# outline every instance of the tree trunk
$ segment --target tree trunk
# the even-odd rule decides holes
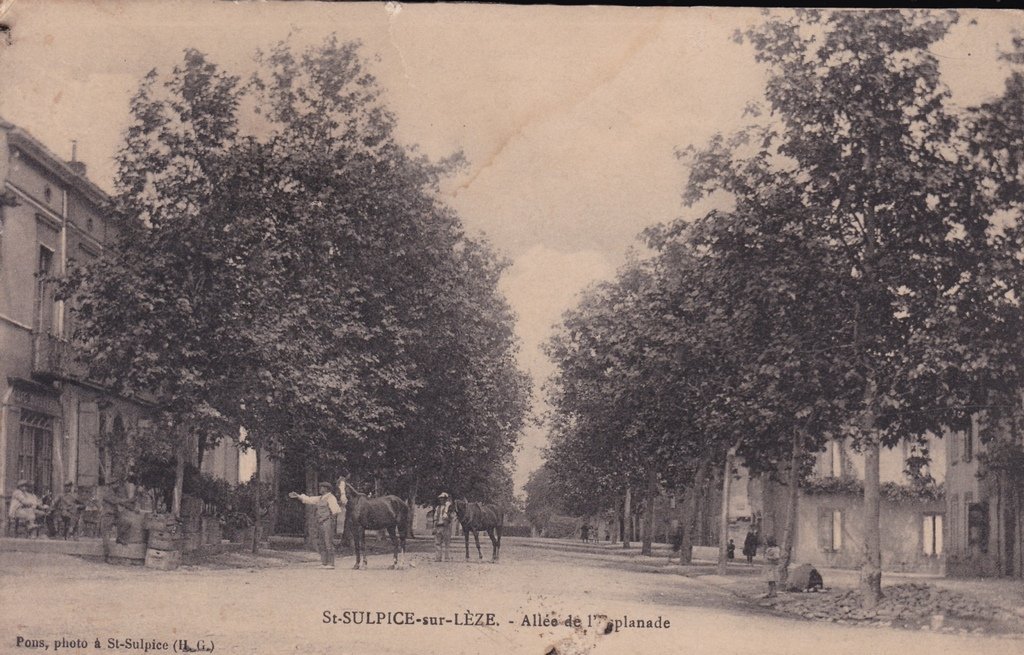
[[[409,497],[407,501],[408,511],[408,537],[410,538],[414,537],[415,512],[419,478],[415,477],[410,489]]]
[[[876,378],[866,355],[864,346],[865,332],[862,321],[864,309],[858,301],[855,314],[855,343],[857,355],[862,359],[868,372],[865,379],[863,428],[869,438],[865,452],[864,496],[864,561],[861,575],[860,586],[863,608],[874,609],[881,598],[880,487],[880,445],[875,427],[877,417],[874,411],[878,394]],[[869,189],[864,208],[863,244],[863,288],[871,292],[876,283],[877,231],[874,193]],[[874,183],[874,166],[880,142],[876,136],[865,146],[863,166],[869,185]]]
[[[622,547],[625,549],[630,547],[630,542],[632,529],[631,506],[631,488],[627,486],[625,493],[623,509],[623,524]]]
[[[645,504],[646,512],[645,517],[646,528],[643,533],[643,539],[641,553],[642,555],[651,556],[654,549],[652,549],[655,527],[655,522],[654,503],[658,488],[657,473],[652,469],[649,473],[645,498]]]
[[[865,450],[864,499],[864,517],[865,559],[861,574],[860,588],[863,608],[874,609],[882,597],[881,586],[880,504],[880,445],[873,437]]]
[[[792,553],[796,536],[798,502],[799,498],[800,458],[802,447],[801,433],[795,432],[793,437],[788,479],[786,521],[782,539],[780,559],[778,567],[780,587],[788,581],[788,569],[792,559]]]
[[[717,571],[719,575],[725,575],[727,571],[727,565],[728,559],[727,555],[729,523],[729,506],[733,464],[738,446],[731,447],[726,455],[723,473],[721,514],[719,528],[719,553]]]
[[[303,504],[306,525],[304,543],[307,548],[315,548],[317,543],[317,529],[315,513],[315,506]],[[317,472],[311,464],[307,463],[305,466],[305,482],[306,488],[305,493],[308,495],[315,495],[317,490],[318,480]]]
[[[258,553],[261,528],[262,523],[261,492],[261,450],[257,447],[255,448],[256,462],[254,479],[255,483],[253,502],[254,522],[252,545],[251,548],[253,554]]]
[[[175,479],[172,498],[172,513],[174,517],[180,517],[183,492],[183,482],[186,463],[189,436],[185,433],[181,438],[176,449],[175,474]]]
[[[705,459],[700,464],[691,485],[684,493],[684,526],[680,551],[680,564],[688,564],[692,562],[692,551],[695,534],[697,527],[698,508],[703,496],[703,488],[706,476],[710,468],[710,460]]]

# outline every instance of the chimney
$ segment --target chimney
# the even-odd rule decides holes
[[[86,164],[83,162],[77,161],[77,141],[72,139],[72,153],[71,160],[67,164],[71,170],[81,177],[86,177]]]

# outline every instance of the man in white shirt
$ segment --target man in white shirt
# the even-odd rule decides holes
[[[318,537],[317,545],[321,558],[321,567],[325,569],[334,569],[335,556],[333,540],[334,532],[334,519],[341,513],[341,509],[336,498],[332,492],[332,485],[326,481],[319,484],[320,496],[309,496],[295,492],[290,492],[288,497],[300,500],[303,504],[316,506],[317,533]]]
[[[437,504],[433,510],[433,518],[435,542],[435,562],[452,561],[449,553],[453,525],[454,513],[450,496],[447,492],[442,492],[438,498]]]

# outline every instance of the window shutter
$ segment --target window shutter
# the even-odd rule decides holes
[[[96,404],[83,402],[79,407],[78,430],[78,459],[77,470],[78,476],[77,485],[91,487],[98,484],[99,458],[97,439],[99,432],[99,416]]]
[[[832,520],[833,514],[831,508],[818,508],[818,549],[827,552],[832,550],[832,543],[833,529]]]

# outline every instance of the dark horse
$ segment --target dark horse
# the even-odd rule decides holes
[[[364,531],[368,529],[375,530],[386,529],[394,546],[394,562],[391,568],[399,568],[399,553],[404,557],[408,528],[408,507],[403,500],[393,495],[371,498],[359,492],[346,482],[344,482],[347,499],[346,516],[346,528],[352,536],[356,557],[355,569],[366,568],[367,564],[364,549]]]
[[[504,511],[497,505],[484,503],[470,502],[464,499],[453,501],[458,520],[462,527],[465,539],[466,559],[469,560],[469,532],[473,533],[479,557],[482,561],[482,554],[480,546],[479,531],[484,529],[492,541],[492,561],[499,561],[501,539],[504,517]]]

